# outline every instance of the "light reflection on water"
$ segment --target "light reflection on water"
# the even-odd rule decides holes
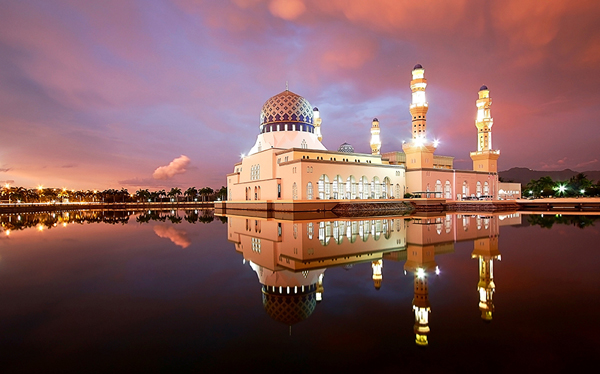
[[[211,211],[92,212],[88,211],[1,215],[0,245],[0,348],[6,353],[0,361],[3,372],[38,371],[49,365],[61,368],[92,367],[102,371],[127,362],[140,371],[203,369],[213,367],[272,371],[283,366],[294,372],[309,369],[370,369],[378,365],[382,370],[426,369],[452,372],[476,369],[494,360],[494,371],[507,371],[515,367],[555,371],[597,362],[599,328],[594,318],[600,305],[598,233],[594,216],[453,215],[287,220],[240,216],[215,217]]]

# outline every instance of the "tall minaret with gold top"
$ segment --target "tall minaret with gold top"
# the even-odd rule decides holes
[[[433,144],[427,137],[426,128],[426,117],[428,109],[428,103],[426,100],[425,89],[427,85],[427,81],[424,76],[424,69],[420,64],[416,64],[412,71],[412,79],[410,85],[412,93],[412,98],[410,106],[410,111],[412,119],[412,141],[403,144],[403,150],[406,155],[406,165],[407,169],[433,168],[433,155],[436,147]]]
[[[379,122],[377,118],[374,118],[372,122],[371,133],[371,138],[370,145],[372,150],[372,154],[375,155],[379,155],[380,153],[381,146],[380,131]]]
[[[316,106],[314,109],[313,107],[313,116],[314,122],[313,120],[314,127],[314,131],[315,135],[317,135],[319,141],[322,141],[322,136],[321,129],[322,119],[320,118],[320,114],[319,110]]]
[[[499,151],[492,148],[492,135],[491,130],[493,123],[490,107],[492,103],[489,90],[487,86],[483,85],[480,89],[478,93],[479,98],[476,102],[477,110],[477,116],[475,122],[478,132],[478,144],[476,152],[471,152],[470,155],[473,161],[473,170],[476,171],[490,172],[497,173],[497,161],[499,157]]]

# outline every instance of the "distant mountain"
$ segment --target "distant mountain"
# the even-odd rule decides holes
[[[567,180],[581,172],[568,169],[566,169],[559,171],[540,171],[528,169],[528,168],[515,167],[508,170],[499,172],[499,176],[506,182],[511,181],[524,185],[532,180],[536,180],[542,177],[549,176],[555,181],[562,181]],[[600,181],[600,171],[582,171],[581,173],[585,174],[587,178],[595,182]]]

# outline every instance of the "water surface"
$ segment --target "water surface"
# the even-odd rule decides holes
[[[483,371],[490,372],[538,371],[567,372],[598,364],[600,290],[597,270],[600,265],[598,221],[594,217],[506,215],[454,215],[434,217],[391,217],[375,218],[283,220],[238,216],[213,219],[212,212],[171,211],[163,212],[82,212],[9,215],[0,216],[0,370],[4,373],[45,371],[49,368],[75,372],[138,371],[161,372],[219,370],[289,372],[335,370],[393,372],[412,370],[446,372]]]

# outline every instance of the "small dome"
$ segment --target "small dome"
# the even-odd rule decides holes
[[[488,90],[488,87],[486,85],[483,85],[480,87],[480,91],[484,90]]]
[[[345,142],[338,148],[338,152],[347,153],[354,153],[354,149],[353,146]]]
[[[414,70],[419,69],[423,69],[423,68],[421,64],[416,64],[413,69]]]
[[[318,107],[314,107],[313,110],[314,111],[319,111]]]
[[[262,108],[260,116],[260,124],[265,125],[275,123],[304,124],[313,125],[313,112],[312,107],[306,99],[288,90],[286,90],[272,97],[266,101]]]
[[[373,118],[373,122],[379,122],[377,118]]]

